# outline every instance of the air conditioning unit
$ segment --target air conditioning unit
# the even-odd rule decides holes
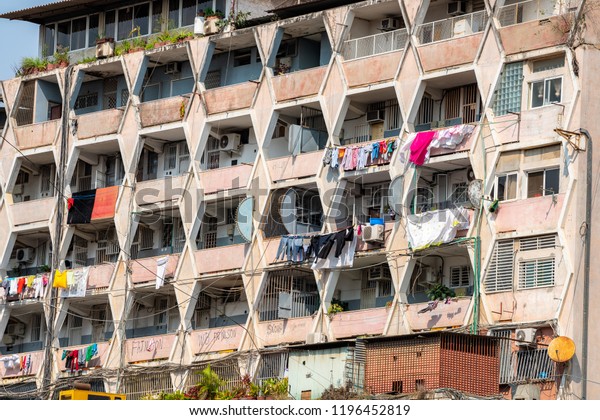
[[[228,133],[222,135],[220,139],[220,151],[233,151],[239,149],[241,140],[240,134],[234,133]]]
[[[180,71],[180,63],[178,62],[174,62],[166,64],[165,69],[165,74],[178,74]]]
[[[376,123],[383,122],[385,117],[385,110],[376,110],[372,111],[368,111],[367,114],[367,123]]]
[[[386,18],[381,21],[381,30],[388,31],[396,30],[401,28],[401,23],[400,19],[396,18]]]
[[[18,262],[27,263],[32,262],[34,258],[35,254],[34,249],[32,248],[20,248],[22,249],[17,249],[16,254],[16,258]]]
[[[518,342],[517,344],[520,346],[527,346],[527,347],[536,345],[535,338],[537,329],[533,328],[525,328],[521,329],[516,329],[515,337]]]
[[[362,236],[364,241],[369,242],[384,242],[384,225],[371,225],[363,227]]]
[[[314,344],[323,343],[327,342],[327,337],[325,334],[319,333],[309,333],[307,336],[306,340],[306,344]]]
[[[24,337],[25,333],[25,325],[20,323],[15,323],[17,324],[9,324],[6,328],[5,334],[8,335],[15,337]]]
[[[23,194],[24,189],[24,185],[22,184],[15,184],[13,188],[13,194],[15,195],[19,195]]]
[[[391,278],[389,270],[385,265],[378,265],[380,266],[371,267],[368,272],[368,280],[371,281],[375,281],[390,280]]]
[[[3,338],[2,339],[2,344],[9,346],[15,343],[15,339],[14,337],[7,334],[4,334]]]
[[[464,14],[465,12],[465,2],[459,1],[452,1],[448,3],[447,8],[447,14],[451,16],[455,16]]]

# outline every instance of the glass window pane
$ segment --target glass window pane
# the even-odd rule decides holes
[[[504,176],[498,176],[498,183],[497,181],[498,189],[496,198],[501,201],[507,199],[505,198],[506,182],[507,178],[504,174]]]
[[[226,5],[226,1],[224,0],[216,0],[215,5],[215,11],[218,11],[224,14],[225,15],[227,14]]]
[[[169,0],[169,9],[168,24],[168,28],[171,29],[178,27],[179,27],[179,9],[180,1],[178,0]]]
[[[554,79],[546,80],[545,89],[545,97],[546,103],[552,103],[561,102],[562,82],[562,78],[556,78]]]
[[[523,62],[505,64],[505,66],[500,79],[499,85],[496,91],[496,95],[494,105],[494,112],[498,115],[503,115],[509,112],[519,112],[521,109],[521,95],[523,75]]]
[[[99,15],[97,14],[93,14],[95,15],[90,15],[89,20],[89,28],[88,32],[89,36],[88,41],[88,47],[92,47],[96,45],[96,41],[98,37],[99,33]]]
[[[559,190],[559,169],[545,170],[545,176],[544,195],[552,195],[553,192],[558,194]]]
[[[162,31],[162,0],[155,0],[152,4],[152,33],[158,33]]]
[[[59,50],[70,49],[70,41],[71,21],[67,22],[62,22],[57,25],[57,49]]]
[[[120,40],[130,38],[131,36],[133,17],[133,7],[121,9],[118,10],[118,34],[117,39]]]
[[[51,24],[44,27],[44,44],[42,54],[44,56],[50,56],[54,54],[55,29],[55,25]]]
[[[182,5],[182,21],[181,26],[193,25],[196,14],[196,0],[183,0]]]
[[[134,11],[135,15],[134,20],[134,29],[139,28],[139,33],[133,34],[136,36],[143,35],[147,35],[149,32],[149,3],[143,3],[145,4],[136,5]]]
[[[86,29],[87,25],[86,18],[80,18],[72,21],[71,49],[71,50],[75,50],[82,49],[86,47]]]
[[[538,172],[532,172],[528,174],[528,178],[527,182],[528,186],[528,190],[527,197],[529,198],[534,197],[538,197],[543,195],[543,183],[544,171]]]
[[[545,82],[541,81],[531,83],[531,108],[540,107],[544,105],[544,83]]]
[[[208,8],[213,8],[213,1],[211,0],[209,1],[202,1],[198,2],[197,11],[203,11]]]
[[[507,179],[505,191],[505,200],[516,199],[517,185],[517,174],[512,174],[507,176]]]
[[[106,37],[115,38],[115,13],[117,13],[113,10],[105,13],[105,35]]]

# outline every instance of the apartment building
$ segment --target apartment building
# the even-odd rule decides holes
[[[350,385],[362,393],[403,393],[448,386],[469,393],[517,398],[524,383],[537,399],[600,399],[600,355],[596,351],[599,266],[591,262],[591,250],[597,243],[593,138],[600,136],[600,121],[595,114],[600,52],[588,46],[598,43],[598,2],[581,0],[467,0],[265,1],[195,0],[114,1],[68,0],[0,15],[40,24],[40,58],[68,49],[69,66],[32,71],[0,83],[0,161],[0,273],[4,279],[0,304],[0,395],[9,398],[49,398],[76,378],[90,382],[94,389],[125,393],[132,399],[163,391],[182,390],[196,382],[198,369],[208,364],[233,388],[247,372],[257,381],[289,375],[291,396],[317,399],[326,385]],[[572,359],[550,359],[547,346],[557,336],[571,337],[577,349]],[[307,248],[314,238],[334,239],[341,248],[315,261]],[[197,11],[209,9],[223,11],[219,26],[196,18]],[[69,288],[54,288],[58,269],[70,271]],[[195,31],[193,39],[164,41],[165,34]],[[244,24],[230,25],[241,12],[252,12]],[[114,38],[107,50],[95,38]],[[317,378],[330,362],[332,374]],[[478,375],[465,375],[475,365]]]

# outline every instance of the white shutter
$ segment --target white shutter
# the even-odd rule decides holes
[[[550,258],[544,258],[522,261],[519,264],[519,289],[523,289],[554,286],[555,270],[555,261],[554,256]]]
[[[514,261],[514,240],[510,239],[508,240],[501,240],[496,242],[486,274],[484,281],[485,292],[511,291],[513,287]]]

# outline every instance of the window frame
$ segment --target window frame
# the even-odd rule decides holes
[[[536,173],[543,172],[542,191],[542,197],[560,194],[560,166],[550,166],[552,167],[543,168],[528,170],[526,173],[526,185],[525,189],[526,193],[526,198],[536,198],[540,196],[529,196],[529,191],[530,175]],[[549,193],[546,187],[546,180],[547,172],[553,170],[558,171],[558,190],[553,193]]]
[[[468,264],[463,265],[449,266],[448,279],[447,283],[449,288],[454,289],[462,288],[466,288],[470,287],[472,283],[471,268]],[[459,269],[459,285],[452,285],[452,273],[454,269]],[[466,270],[466,284],[462,284],[462,277]]]
[[[529,109],[537,109],[555,104],[559,104],[562,103],[563,97],[563,74],[558,76],[550,76],[534,80],[528,81],[529,101]],[[560,79],[560,100],[552,102],[546,102],[546,84],[551,81],[556,79]],[[542,105],[536,106],[533,105],[533,97],[534,99],[533,88],[534,84],[540,83],[540,81],[543,85],[543,89],[542,94],[543,98]]]
[[[510,171],[504,173],[496,174],[494,181],[492,195],[493,199],[502,202],[508,202],[517,200],[519,197],[519,171]],[[499,186],[498,186],[499,178],[504,177],[508,178],[514,175],[516,178],[515,183],[516,185],[514,198],[502,199],[498,197]],[[506,186],[505,189],[506,192]]]
[[[556,259],[553,254],[548,256],[542,256],[535,258],[530,258],[519,260],[517,267],[518,271],[517,276],[517,280],[516,291],[552,287],[554,287],[556,282]],[[540,268],[543,274],[549,268],[540,267],[540,264],[548,263],[549,261],[552,265],[551,272],[546,274],[552,277],[551,278],[550,284],[540,284]],[[526,264],[533,264],[533,283],[529,286],[525,284],[529,282],[522,278],[523,274],[526,269],[522,267]]]

